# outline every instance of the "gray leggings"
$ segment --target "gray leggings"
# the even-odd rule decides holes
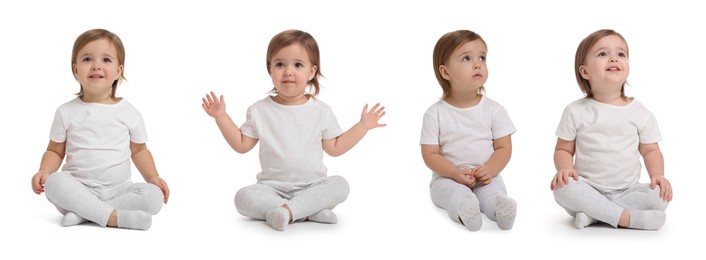
[[[268,211],[285,204],[290,208],[293,220],[299,220],[314,214],[324,209],[332,209],[346,199],[349,193],[349,187],[347,182],[343,177],[337,176],[329,176],[312,184],[307,188],[293,192],[283,192],[264,184],[259,183],[242,188],[235,194],[235,206],[239,213],[245,216],[257,219],[264,220]]]
[[[633,210],[656,210],[665,211],[669,203],[659,197],[660,190],[659,186],[652,189],[649,184],[637,184],[625,190],[611,192],[609,193],[601,193],[590,185],[581,180],[577,181],[570,179],[569,184],[557,189],[553,192],[556,202],[566,210],[571,216],[575,217],[576,212],[583,212],[589,216],[597,220],[611,225],[617,227],[621,215],[624,209]]]
[[[482,212],[491,220],[496,221],[495,212],[495,199],[498,194],[506,195],[507,193],[502,177],[498,175],[487,185],[480,185],[470,188],[451,179],[439,176],[431,183],[430,187],[431,197],[434,204],[438,207],[447,210],[449,217],[454,221],[460,223],[458,212],[459,205],[464,198],[470,195],[475,197],[478,201]]]
[[[158,213],[163,205],[164,197],[162,192],[156,185],[145,183],[135,183],[127,182],[113,187],[105,188],[91,188],[86,186],[80,182],[68,172],[57,172],[50,175],[46,180],[44,186],[46,197],[63,215],[69,212],[73,212],[79,216],[105,227],[113,210],[140,210],[153,215]]]

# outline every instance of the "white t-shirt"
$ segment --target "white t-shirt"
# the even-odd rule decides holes
[[[636,100],[632,100],[628,105],[618,106],[601,103],[589,98],[582,98],[571,103],[565,109],[556,132],[557,137],[569,141],[576,140],[575,151],[575,169],[581,178],[601,192],[608,192],[625,189],[632,185],[638,183],[641,171],[640,154],[638,148],[640,143],[649,144],[661,141],[661,135],[654,115]]]
[[[502,105],[483,95],[478,105],[468,108],[461,108],[455,107],[442,100],[435,103],[425,112],[421,134],[420,144],[427,145],[439,145],[441,154],[457,167],[469,166],[473,167],[485,164],[494,151],[493,140],[512,134],[517,131],[507,112]],[[436,172],[433,177],[436,178]]]
[[[292,106],[278,104],[268,96],[252,105],[248,108],[246,121],[240,129],[243,134],[252,138],[259,139],[260,147],[259,157],[262,170],[257,176],[258,182],[267,184],[284,191],[291,191],[307,185],[327,175],[327,169],[323,162],[323,151],[322,140],[335,138],[343,133],[330,107],[316,98],[310,98],[305,104]]]
[[[130,181],[131,173],[131,158],[130,142],[144,143],[148,140],[142,116],[133,106],[124,99],[115,104],[84,103],[80,98],[76,98],[58,107],[56,111],[50,134],[50,140],[59,143],[66,142],[65,155],[67,160],[61,171],[69,172],[84,184],[90,187],[97,187],[112,186]]]

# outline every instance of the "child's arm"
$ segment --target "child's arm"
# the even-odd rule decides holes
[[[422,156],[427,167],[441,176],[451,179],[461,184],[471,187],[475,185],[477,179],[472,174],[471,170],[469,169],[458,168],[441,155],[439,145],[430,145],[422,144],[421,146]]]
[[[574,162],[573,158],[575,150],[575,140],[568,141],[557,137],[557,143],[555,148],[554,159],[555,167],[557,172],[552,181],[550,187],[552,191],[569,183],[569,177],[573,177],[578,182],[578,175],[574,169]]]
[[[660,197],[667,201],[671,201],[673,196],[673,190],[669,181],[664,176],[664,160],[660,149],[657,143],[649,144],[641,144],[639,146],[639,150],[642,156],[651,181],[651,188],[655,188],[656,184],[660,186]]]
[[[387,124],[381,124],[377,122],[385,115],[384,106],[380,107],[380,104],[378,103],[368,111],[368,105],[366,104],[361,115],[361,120],[347,131],[335,138],[322,140],[323,149],[328,154],[335,157],[344,154],[354,146],[364,137],[368,130],[379,127],[383,127]]]
[[[494,151],[488,161],[483,165],[477,167],[472,170],[473,175],[478,179],[476,180],[484,185],[489,184],[493,178],[500,174],[500,173],[505,167],[509,161],[511,156],[512,151],[511,134],[503,137],[493,140],[493,145]]]
[[[222,134],[232,149],[239,153],[245,153],[251,150],[257,143],[258,139],[251,138],[242,134],[240,130],[226,112],[225,104],[223,95],[220,96],[220,99],[216,96],[214,92],[210,92],[210,95],[207,94],[205,98],[202,98],[202,107],[207,114],[215,119],[218,126]]]
[[[44,190],[44,184],[49,175],[57,171],[61,165],[62,162],[65,155],[66,142],[58,143],[50,140],[47,149],[44,153],[42,157],[40,167],[38,171],[32,178],[32,187],[33,191],[37,194],[41,194]]]
[[[131,157],[133,162],[135,166],[141,174],[146,182],[150,183],[155,185],[161,189],[164,195],[164,203],[166,204],[168,200],[170,192],[167,184],[159,175],[156,168],[152,154],[144,143],[141,144],[130,142]]]

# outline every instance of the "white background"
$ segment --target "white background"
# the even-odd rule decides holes
[[[630,257],[651,258],[704,253],[700,247],[704,232],[703,168],[696,164],[703,155],[703,71],[704,67],[703,10],[685,1],[583,1],[574,3],[543,1],[440,1],[385,3],[381,1],[329,2],[287,1],[245,1],[225,3],[201,0],[159,2],[137,1],[3,1],[0,5],[0,104],[2,146],[0,158],[5,173],[0,186],[1,259],[108,259],[180,257],[206,259],[256,257],[287,259],[319,259],[375,257],[456,259],[481,257],[606,258]],[[266,44],[277,32],[294,28],[310,32],[319,42],[324,85],[319,98],[331,106],[345,130],[357,122],[364,103],[382,102],[387,108],[386,127],[372,131],[352,150],[339,158],[324,158],[330,173],[346,177],[351,187],[350,198],[335,209],[340,221],[335,225],[296,223],[283,233],[237,214],[232,199],[238,188],[254,183],[259,167],[257,149],[241,156],[229,148],[212,119],[202,111],[200,98],[211,89],[226,96],[227,110],[239,126],[244,121],[246,107],[264,97],[272,86],[265,65]],[[65,228],[59,226],[60,215],[43,195],[32,194],[30,182],[48,142],[48,133],[56,107],[73,98],[79,87],[69,70],[72,43],[79,34],[92,28],[105,28],[118,34],[127,48],[125,70],[128,82],[119,87],[118,95],[127,98],[144,115],[158,170],[171,187],[172,195],[147,232],[101,228],[91,224]],[[631,68],[628,91],[656,114],[664,138],[660,145],[666,161],[666,174],[675,189],[675,198],[668,208],[666,225],[656,232],[610,228],[604,224],[576,231],[569,216],[554,201],[548,184],[555,171],[553,165],[554,132],[565,104],[582,97],[572,71],[575,50],[581,40],[593,31],[605,28],[615,29],[628,40]],[[505,106],[519,131],[513,135],[514,155],[503,173],[510,195],[517,200],[519,213],[512,231],[502,231],[486,218],[480,232],[469,232],[432,204],[428,189],[430,173],[421,158],[418,144],[423,112],[442,95],[432,69],[432,48],[441,34],[458,29],[470,29],[482,35],[489,47],[487,95]],[[133,172],[133,181],[143,181],[137,171]]]

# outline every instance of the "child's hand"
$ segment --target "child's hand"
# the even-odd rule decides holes
[[[202,106],[205,112],[210,116],[214,118],[217,118],[221,116],[226,114],[225,104],[223,95],[220,96],[220,100],[213,91],[210,91],[210,96],[208,93],[205,98],[202,98]]]
[[[46,171],[39,171],[32,177],[31,184],[33,190],[35,194],[40,194],[45,191],[44,190],[44,184],[46,180],[51,173],[50,173]]]
[[[672,187],[670,183],[664,176],[660,175],[651,178],[651,188],[654,189],[658,184],[660,188],[660,197],[664,199],[665,201],[670,202],[672,199],[673,195],[673,191]]]
[[[455,181],[461,184],[471,187],[475,186],[477,183],[477,178],[473,175],[472,170],[470,170],[462,168],[458,168],[456,172],[454,173],[453,178]]]
[[[377,104],[368,111],[368,104],[365,105],[362,112],[360,122],[365,126],[366,130],[370,130],[374,128],[387,126],[385,124],[381,124],[377,122],[387,113],[384,111],[385,107],[383,105],[382,108],[378,102]]]
[[[473,175],[478,179],[476,180],[484,185],[485,185],[489,184],[495,176],[492,170],[486,166],[485,165],[481,165],[481,166],[476,167],[471,170]]]
[[[155,185],[161,189],[164,195],[164,203],[166,204],[168,201],[169,196],[170,192],[167,183],[159,176],[152,176],[147,182]]]
[[[569,182],[569,177],[573,177],[574,180],[578,181],[578,175],[574,169],[573,168],[571,169],[562,169],[557,172],[552,181],[550,186],[551,190],[555,190],[568,184]]]

